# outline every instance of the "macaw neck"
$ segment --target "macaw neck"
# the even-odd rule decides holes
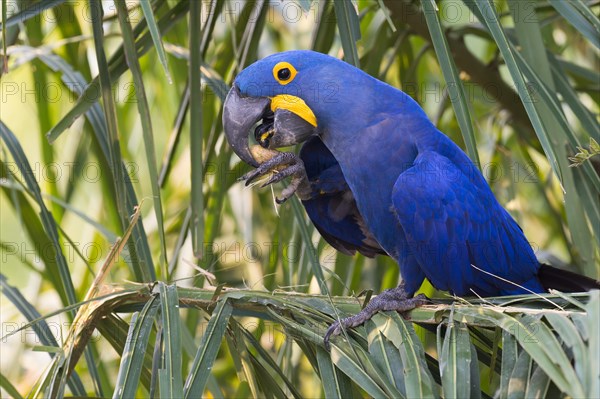
[[[318,121],[318,128],[322,139],[329,142],[333,146],[342,146],[353,145],[367,133],[373,145],[381,148],[387,144],[395,145],[399,144],[399,135],[403,135],[410,139],[421,132],[427,133],[435,129],[422,108],[409,96],[403,92],[391,86],[376,79],[361,71],[353,74],[337,84],[331,86],[329,95],[322,95],[318,102],[313,105]],[[373,127],[381,124],[388,121],[387,129],[373,129]]]

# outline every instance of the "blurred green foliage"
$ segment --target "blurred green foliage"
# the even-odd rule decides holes
[[[157,0],[150,2],[55,0],[33,1],[2,0],[2,36],[0,114],[2,344],[0,387],[7,396],[210,396],[215,397],[428,396],[599,395],[598,348],[599,296],[559,296],[551,299],[568,310],[558,312],[547,302],[529,298],[496,300],[495,306],[522,305],[509,311],[458,302],[413,312],[413,319],[444,325],[435,336],[391,314],[382,315],[325,353],[318,335],[336,315],[354,312],[363,299],[351,299],[365,289],[377,292],[399,283],[398,267],[389,258],[350,257],[337,253],[319,237],[296,199],[278,208],[270,189],[245,189],[235,180],[248,169],[233,155],[222,134],[221,103],[234,76],[253,61],[269,54],[290,49],[312,49],[340,57],[415,97],[440,129],[462,146],[480,167],[501,203],[517,218],[540,258],[600,278],[600,162],[593,143],[599,142],[599,1],[447,1],[370,0],[194,1]],[[444,298],[427,285],[422,291]],[[331,301],[319,293],[345,297]]]

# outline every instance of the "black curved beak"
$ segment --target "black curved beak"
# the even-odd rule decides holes
[[[259,164],[253,157],[250,151],[248,141],[250,129],[261,119],[267,110],[271,100],[266,97],[255,98],[242,96],[237,86],[233,85],[225,99],[223,111],[223,126],[226,137],[234,152],[245,162],[257,168]]]

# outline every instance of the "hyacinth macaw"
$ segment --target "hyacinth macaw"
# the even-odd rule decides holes
[[[427,299],[423,295],[413,296],[426,278],[434,287],[460,296],[469,295],[489,296],[545,292],[550,287],[572,292],[599,287],[596,281],[540,264],[519,225],[497,201],[480,171],[462,150],[434,126],[420,106],[405,93],[336,58],[310,51],[289,51],[264,58],[243,70],[236,78],[224,104],[223,121],[226,136],[235,153],[244,161],[257,168],[243,177],[248,182],[278,169],[264,185],[292,177],[291,183],[282,193],[281,203],[295,193],[300,197],[310,218],[322,235],[332,246],[345,253],[360,252],[367,256],[382,254],[389,255],[399,263],[402,284],[379,294],[358,314],[333,323],[325,337],[326,346],[331,334],[339,333],[341,327],[352,327],[362,324],[380,310],[406,311],[425,303]],[[258,121],[254,134],[257,142],[264,147],[275,148],[304,143],[299,156],[284,151],[260,165],[249,151],[248,139],[252,128]]]

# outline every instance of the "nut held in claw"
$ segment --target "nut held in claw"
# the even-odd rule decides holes
[[[308,198],[311,190],[306,173],[303,162],[300,158],[293,153],[289,152],[282,152],[268,148],[264,148],[258,144],[249,148],[248,154],[254,158],[255,162],[259,164],[256,169],[247,173],[238,180],[246,180],[246,186],[259,183],[263,187],[278,182],[287,177],[292,177],[291,183],[283,189],[281,198],[275,198],[276,201],[279,205],[287,200],[294,194],[298,194],[300,199]]]
[[[260,164],[261,164],[271,159],[279,153],[279,151],[271,149],[265,148],[259,145],[254,145],[250,147],[250,151],[255,160]]]
[[[260,164],[262,164],[270,160],[281,152],[273,149],[265,148],[259,145],[254,145],[250,147],[250,152],[255,160]],[[286,167],[286,165],[279,165],[271,169],[266,173],[258,177],[253,181],[252,185],[261,185],[268,180],[275,174]]]

